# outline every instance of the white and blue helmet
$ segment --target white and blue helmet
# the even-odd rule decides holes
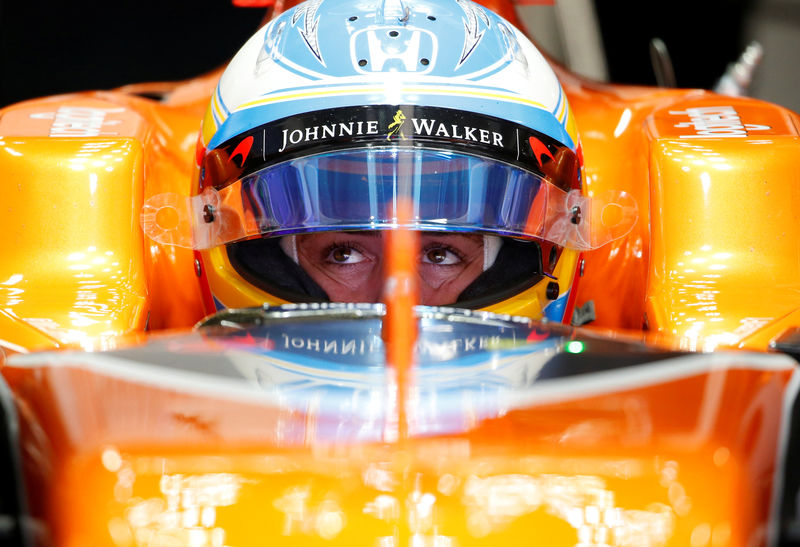
[[[573,281],[580,251],[601,244],[589,223],[591,205],[581,191],[582,160],[576,129],[564,91],[546,60],[521,31],[499,16],[469,0],[307,0],[272,19],[243,46],[222,75],[203,121],[196,192],[182,208],[186,212],[180,229],[162,230],[145,220],[147,233],[158,241],[194,247],[201,261],[209,309],[291,301],[325,300],[327,296],[280,249],[281,236],[320,231],[389,229],[398,226],[395,206],[400,193],[413,200],[412,230],[473,232],[501,237],[503,243],[495,261],[453,304],[557,320],[569,319]],[[150,218],[169,200],[150,199],[143,216]]]
[[[346,0],[309,0],[275,18],[247,42],[227,68],[217,88],[204,123],[203,136],[209,150],[245,132],[280,119],[321,110],[372,105],[408,105],[449,108],[510,121],[539,131],[575,151],[577,135],[564,92],[546,60],[522,33],[505,20],[470,0],[376,0],[372,2],[354,2]]]

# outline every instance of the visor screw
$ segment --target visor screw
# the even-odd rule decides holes
[[[205,205],[203,209],[203,218],[206,223],[210,223],[214,221],[215,217],[214,212],[214,207],[211,205]]]
[[[570,220],[572,224],[576,224],[576,225],[580,223],[582,218],[582,213],[580,207],[576,205],[572,207],[571,212],[571,218]]]
[[[555,300],[558,298],[560,289],[558,283],[554,282],[548,282],[546,289],[546,298],[549,300]]]
[[[198,258],[194,260],[195,272],[197,277],[202,277],[202,266]]]

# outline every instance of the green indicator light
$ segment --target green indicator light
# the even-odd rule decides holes
[[[581,341],[574,340],[569,342],[565,346],[565,350],[566,352],[575,354],[583,352],[585,348],[585,344]]]

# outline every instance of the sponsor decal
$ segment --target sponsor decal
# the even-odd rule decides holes
[[[675,127],[681,129],[692,128],[695,133],[679,135],[682,139],[705,138],[747,138],[752,131],[764,131],[772,129],[769,125],[745,124],[733,106],[715,106],[709,107],[688,108],[684,111],[669,111],[672,116],[688,116],[690,121],[677,123]]]
[[[547,157],[551,160],[555,160],[552,154],[544,143],[540,140],[535,137],[531,136],[529,139],[529,144],[533,153],[534,157],[541,166],[544,162],[544,158]]]
[[[412,123],[414,127],[414,133],[417,135],[432,136],[464,140],[493,146],[503,148],[503,136],[500,132],[487,129],[472,127],[467,125],[449,124],[434,119],[420,118],[412,118]]]
[[[415,137],[429,137],[461,140],[500,148],[504,148],[504,135],[499,130],[477,127],[461,123],[452,123],[452,120],[441,120],[434,117],[406,116],[402,109],[397,109],[390,122],[383,131],[379,119],[364,119],[356,121],[342,121],[312,125],[301,128],[285,128],[281,130],[279,153],[298,147],[341,137],[357,137],[375,135],[386,135],[386,141],[397,135],[403,140]],[[544,144],[537,140],[545,151],[541,152],[553,158]],[[412,130],[408,138],[402,130],[404,127]],[[410,126],[405,122],[410,121]]]
[[[281,133],[281,145],[277,152],[283,152],[289,148],[297,146],[340,137],[346,137],[372,135],[378,135],[379,131],[378,120],[359,120],[361,121],[337,122],[328,124],[308,126],[302,129],[283,129]]]
[[[284,118],[257,127],[224,143],[207,154],[204,166],[202,185],[220,188],[242,177],[273,164],[301,156],[349,148],[386,146],[419,147],[434,147],[461,153],[488,157],[548,176],[558,186],[566,190],[574,187],[574,181],[564,179],[565,175],[551,168],[566,151],[574,154],[561,143],[545,134],[513,122],[490,116],[453,109],[405,105],[332,108]]]
[[[245,160],[248,156],[253,144],[254,138],[252,135],[242,140],[236,147],[231,155],[228,160],[230,163],[236,156],[240,156],[240,166],[244,165]]]
[[[61,106],[54,112],[39,112],[30,114],[30,119],[41,120],[52,120],[49,132],[49,137],[81,137],[114,136],[120,134],[115,131],[108,131],[108,127],[119,126],[123,122],[118,119],[108,119],[108,114],[118,114],[124,112],[125,108],[101,108],[81,106]]]
[[[386,139],[390,140],[393,135],[399,133],[401,139],[406,139],[402,131],[402,127],[405,122],[406,118],[404,114],[401,109],[398,109],[393,119],[393,121],[388,127],[390,131],[388,133]]]
[[[392,31],[392,38],[387,41],[385,32],[380,32],[371,28],[360,30],[352,36],[350,48],[351,61],[355,70],[360,73],[382,72],[386,71],[397,72],[411,72],[426,73],[432,70],[437,57],[438,47],[438,41],[435,35],[429,31],[424,29],[404,26],[399,26]]]

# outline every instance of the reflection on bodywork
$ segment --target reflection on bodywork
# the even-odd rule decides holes
[[[226,530],[217,525],[217,508],[234,506],[238,500],[242,478],[233,473],[213,473],[198,475],[162,475],[159,486],[160,496],[143,499],[131,496],[135,473],[127,466],[118,472],[118,481],[115,487],[115,498],[125,506],[124,514],[110,519],[108,525],[109,533],[117,546],[183,545],[197,547],[223,547],[226,543]]]
[[[666,545],[672,539],[680,510],[674,505],[673,493],[683,488],[677,480],[677,462],[662,462],[660,470],[642,460],[574,460],[575,470],[611,472],[619,478],[646,475],[648,504],[641,506],[625,506],[606,474],[527,472],[523,469],[556,468],[565,464],[545,458],[524,458],[518,466],[505,459],[475,459],[461,462],[450,471],[437,472],[409,463],[404,465],[397,461],[347,462],[335,459],[313,471],[303,471],[304,464],[289,458],[253,456],[245,467],[262,467],[261,473],[158,473],[156,468],[198,468],[215,466],[216,458],[129,458],[110,448],[103,454],[103,466],[117,475],[112,494],[120,510],[108,519],[108,531],[115,545],[123,547],[162,545],[186,545],[200,547],[219,547],[240,544],[230,538],[247,538],[246,544],[259,543],[252,535],[257,529],[267,535],[273,544],[305,542],[348,542],[367,528],[375,532],[375,546],[428,545],[444,546],[503,541],[511,534],[549,541],[550,545],[629,547]],[[692,546],[709,544],[713,530],[716,545],[730,533],[730,525],[702,523],[692,532]],[[516,467],[516,472],[493,472],[505,467]]]

